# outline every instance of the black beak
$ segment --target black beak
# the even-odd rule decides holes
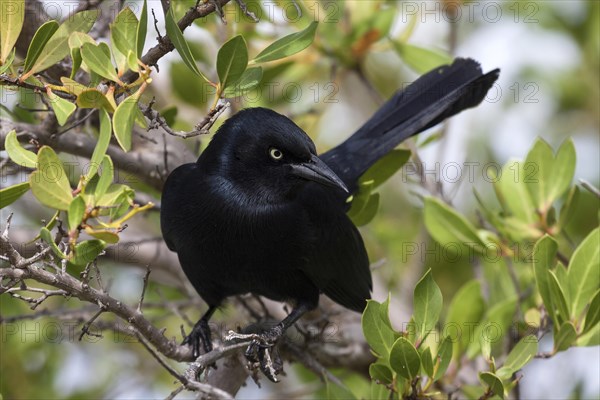
[[[314,181],[329,186],[341,189],[348,193],[348,189],[341,179],[320,159],[316,155],[312,155],[310,161],[291,165],[293,175],[300,177],[304,179]]]

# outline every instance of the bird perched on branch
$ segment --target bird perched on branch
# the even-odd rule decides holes
[[[245,355],[258,363],[270,380],[277,380],[268,352],[282,334],[306,312],[317,307],[320,292],[350,310],[362,312],[372,288],[368,257],[360,234],[346,214],[349,207],[348,197],[358,190],[358,180],[373,164],[404,140],[466,109],[479,104],[499,75],[499,69],[483,74],[478,63],[470,59],[457,59],[450,65],[441,66],[422,76],[404,90],[398,92],[377,111],[368,121],[342,144],[319,156],[310,137],[288,118],[268,109],[254,108],[242,110],[225,122],[196,162],[180,166],[171,173],[164,186],[161,209],[161,229],[168,247],[177,253],[182,267],[191,283],[208,305],[208,309],[183,342],[192,346],[195,357],[200,354],[200,342],[207,353],[212,347],[208,320],[227,297],[252,292],[273,300],[293,303],[293,309],[282,322],[255,336]]]

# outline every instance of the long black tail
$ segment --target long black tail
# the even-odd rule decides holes
[[[337,174],[352,191],[356,190],[358,179],[373,164],[404,140],[433,126],[465,109],[477,106],[484,98],[499,75],[499,69],[483,74],[479,63],[471,59],[458,58],[452,64],[439,67],[423,75],[405,89],[399,91],[378,110],[362,127],[344,142],[320,156]]]

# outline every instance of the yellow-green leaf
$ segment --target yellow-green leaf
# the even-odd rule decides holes
[[[25,0],[0,0],[0,15],[1,19],[0,24],[0,65],[5,63],[11,52],[20,34],[23,25],[25,12]]]
[[[49,40],[59,27],[58,21],[52,20],[48,21],[39,27],[34,36],[28,48],[28,49],[23,69],[24,72],[26,72],[30,69],[41,54],[44,47],[48,40]]]
[[[548,272],[550,270],[556,265],[556,255],[558,248],[557,242],[550,236],[544,235],[535,245],[532,257],[534,272],[539,292],[543,302],[552,320],[556,320],[556,317],[553,306],[549,280],[550,278]]]
[[[69,101],[58,96],[48,87],[47,92],[49,103],[53,110],[60,126],[63,126],[67,121],[70,116],[76,109],[76,105]]]
[[[88,226],[85,230],[85,233],[96,238],[106,242],[110,244],[114,244],[119,242],[119,236],[113,231],[106,229],[93,229]]]
[[[80,225],[85,214],[86,208],[86,204],[82,196],[78,195],[71,202],[68,209],[68,221],[70,230],[74,230]]]
[[[98,140],[90,161],[90,165],[85,177],[87,183],[95,175],[103,160],[110,143],[112,128],[110,117],[104,108],[99,111],[99,131]]]
[[[15,130],[13,130],[8,133],[6,137],[4,146],[7,152],[10,159],[16,164],[25,167],[34,169],[37,168],[38,156],[34,153],[22,147],[18,141],[17,136]]]
[[[590,233],[576,249],[570,261],[567,275],[568,279],[568,290],[571,315],[573,318],[578,319],[582,313],[585,307],[592,299],[595,292],[600,286],[600,228],[596,228]]]
[[[554,351],[555,353],[567,350],[577,339],[577,335],[576,330],[574,326],[571,322],[567,321],[561,325],[554,339]]]
[[[312,21],[304,30],[286,36],[274,42],[258,54],[251,62],[259,63],[272,61],[287,57],[297,53],[307,48],[313,42],[318,24],[318,21]]]
[[[118,14],[110,28],[111,43],[115,60],[120,73],[124,72],[127,65],[127,55],[131,50],[135,54],[137,50],[136,35],[138,27],[138,22],[137,18],[130,8],[126,7]]]
[[[424,215],[424,219],[426,227],[434,239],[439,243],[447,247],[448,250],[459,249],[459,246],[467,246],[478,252],[485,252],[486,244],[482,241],[473,225],[460,214],[436,198],[430,197],[425,198]]]
[[[113,204],[101,204],[100,201],[107,191],[112,184],[114,177],[114,168],[112,160],[109,155],[105,155],[101,164],[101,173],[94,193],[97,203],[96,205],[103,205],[110,206]]]
[[[97,89],[91,88],[82,91],[77,97],[76,105],[82,108],[100,108],[110,112],[114,111],[113,107],[110,102],[104,94]]]
[[[93,261],[99,256],[106,246],[106,242],[96,239],[91,240],[87,240],[77,244],[71,257],[70,262],[77,266],[84,266]]]
[[[43,146],[38,153],[38,161],[39,165],[38,169],[31,174],[29,179],[32,192],[37,199],[43,204],[51,208],[67,211],[72,200],[72,193],[68,178],[66,174],[61,161],[52,149],[47,146]]]
[[[41,54],[32,67],[24,76],[25,77],[44,70],[54,65],[65,57],[69,52],[68,40],[71,33],[77,31],[87,33],[93,25],[98,15],[98,10],[86,10],[69,17],[56,31],[48,41],[44,47]]]
[[[14,185],[4,188],[0,190],[0,209],[1,209],[11,204],[19,198],[30,189],[29,182],[26,182]]]
[[[136,109],[138,106],[138,101],[141,94],[139,90],[135,94],[124,99],[118,106],[113,115],[113,129],[117,140],[122,149],[126,152],[131,149],[133,125],[136,117]]]
[[[147,0],[144,0],[140,17],[136,32],[136,55],[138,58],[142,57],[144,45],[145,43],[147,31]]]
[[[504,386],[501,380],[494,374],[490,372],[479,372],[479,378],[482,384],[486,385],[489,389],[494,394],[498,396],[502,399],[504,399]]]
[[[99,75],[105,78],[115,82],[121,83],[113,65],[111,59],[110,49],[106,43],[101,43],[97,45],[89,43],[84,43],[81,48],[81,55],[83,60],[90,69]]]
[[[394,48],[403,61],[412,69],[416,72],[423,74],[443,65],[452,64],[452,57],[446,53],[425,48],[405,43],[400,43],[393,41]]]

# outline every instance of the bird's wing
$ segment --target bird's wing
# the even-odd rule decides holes
[[[194,189],[194,185],[190,183],[195,181],[190,177],[196,169],[196,164],[191,163],[181,165],[172,172],[165,183],[161,200],[161,211],[160,215],[161,223],[161,230],[165,241],[170,250],[176,251],[181,242],[181,237],[185,238],[186,233],[182,232],[184,227],[189,226],[190,215],[193,210],[190,191]]]
[[[303,271],[324,294],[345,307],[359,312],[363,311],[372,289],[372,279],[370,274],[368,257],[361,237],[357,229],[345,214],[339,213],[323,217],[334,219],[331,224],[320,224],[315,220],[314,227],[313,247]]]

